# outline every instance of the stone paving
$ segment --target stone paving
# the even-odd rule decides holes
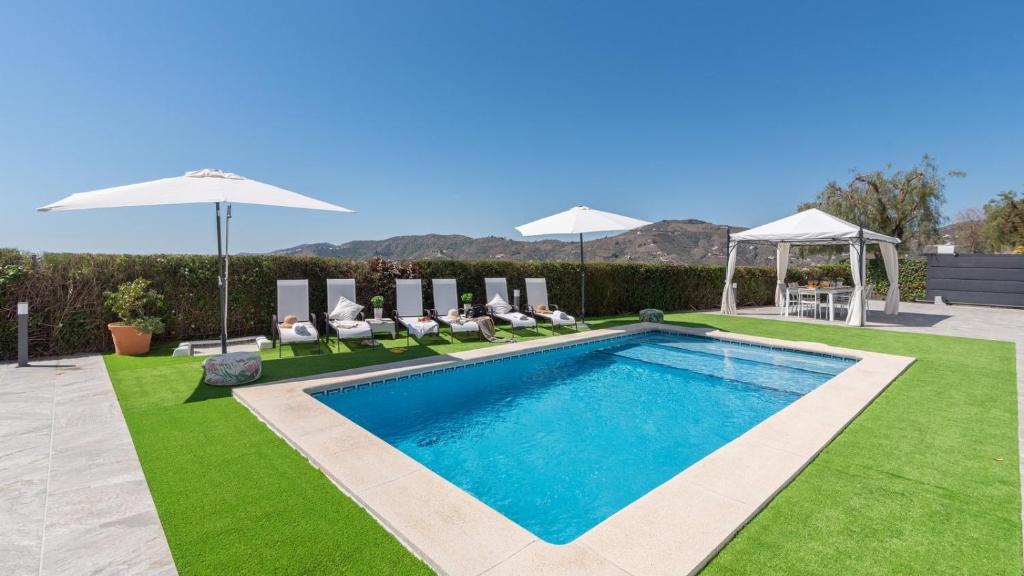
[[[176,575],[170,551],[126,425],[101,356],[91,355],[57,360],[33,362],[31,367],[19,368],[12,364],[0,364],[0,574],[7,576],[33,575],[128,574]]]

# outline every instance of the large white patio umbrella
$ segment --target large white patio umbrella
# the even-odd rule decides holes
[[[592,209],[586,206],[576,206],[568,210],[516,227],[523,236],[579,234],[580,260],[581,304],[580,312],[581,322],[585,323],[585,272],[583,242],[583,233],[625,231],[651,224],[650,222],[613,213]]]
[[[218,285],[220,297],[220,336],[222,352],[227,352],[227,334],[228,228],[231,216],[231,203],[240,203],[352,213],[352,210],[234,174],[214,169],[204,169],[189,172],[182,176],[163,179],[74,194],[51,204],[38,208],[39,211],[50,211],[181,204],[210,203],[215,204],[218,257]],[[222,232],[221,204],[226,204],[227,212],[222,247]]]

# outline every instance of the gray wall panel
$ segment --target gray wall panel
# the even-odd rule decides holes
[[[941,296],[949,302],[974,304],[1024,307],[1024,255],[928,255],[926,298],[932,299],[936,296]]]

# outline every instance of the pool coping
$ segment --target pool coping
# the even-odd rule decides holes
[[[779,340],[713,330],[644,323],[500,345],[304,378],[234,389],[233,396],[276,432],[438,573],[455,575],[542,574],[600,574],[631,575],[696,573],[912,363],[914,358],[827,346],[821,343]],[[426,467],[311,396],[313,392],[475,362],[647,331],[671,332],[858,359],[855,364],[622,509],[566,545],[547,543]]]

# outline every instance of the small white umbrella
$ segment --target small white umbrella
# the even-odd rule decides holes
[[[38,208],[39,211],[50,211],[202,203],[211,203],[215,204],[218,253],[218,282],[221,301],[220,321],[222,353],[227,351],[227,283],[228,271],[227,253],[228,229],[224,234],[224,245],[222,249],[221,218],[220,205],[227,204],[227,224],[231,217],[230,204],[239,203],[321,210],[351,213],[352,210],[231,173],[213,169],[204,169],[189,172],[182,176],[74,194],[51,204]]]
[[[516,227],[523,236],[558,235],[573,234],[579,234],[580,258],[581,294],[581,321],[585,323],[585,275],[583,241],[583,233],[600,232],[625,231],[651,224],[647,221],[593,209],[586,206],[576,206],[568,210]]]

